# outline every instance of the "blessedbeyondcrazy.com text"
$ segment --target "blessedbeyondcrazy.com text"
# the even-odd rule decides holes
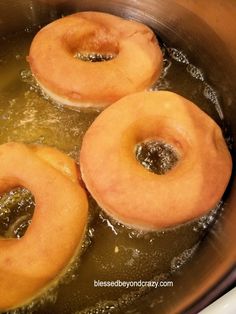
[[[126,288],[135,287],[151,287],[155,288],[162,287],[173,287],[173,281],[145,281],[141,280],[135,281],[121,281],[123,280],[108,281],[94,280],[94,287],[122,287]]]

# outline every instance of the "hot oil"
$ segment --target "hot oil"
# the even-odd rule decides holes
[[[136,147],[136,158],[141,164],[145,168],[151,172],[161,175],[163,175],[175,167],[178,162],[180,158],[178,153],[173,146],[164,142],[160,141],[150,141],[150,140],[138,144]]]
[[[168,278],[168,274],[178,271],[191,257],[195,251],[201,239],[222,209],[222,203],[208,215],[172,229],[162,230],[158,232],[143,232],[127,228],[108,217],[102,212],[94,200],[90,196],[90,218],[82,250],[82,255],[73,262],[59,282],[40,298],[25,307],[11,312],[18,313],[107,313],[120,311],[124,314],[126,305],[148,292],[148,288],[127,288],[115,287],[111,288],[94,286],[98,280],[103,281],[161,280]],[[79,153],[83,136],[89,126],[100,112],[93,109],[82,109],[72,110],[55,104],[42,93],[35,82],[30,72],[26,58],[34,32],[26,32],[22,34],[17,34],[0,40],[0,143],[12,141],[43,144],[56,147],[79,161]],[[217,92],[205,81],[205,74],[199,69],[192,65],[187,57],[181,52],[163,45],[164,65],[162,76],[152,88],[154,90],[169,90],[174,91],[188,98],[196,103],[206,112],[222,125],[223,117]],[[25,231],[32,218],[34,206],[34,200],[30,192],[24,189],[18,189],[3,196],[0,202],[0,236],[9,237],[21,237]],[[161,167],[163,174],[171,168],[169,164],[178,162],[178,157],[171,157],[169,143],[161,143],[158,148],[154,142],[156,152],[161,160]],[[152,145],[138,152],[138,158],[145,167],[151,169],[152,158],[150,152]]]
[[[35,203],[31,193],[27,189],[23,188],[17,188],[3,195],[2,195],[0,203],[0,237],[11,238],[15,238],[13,237],[20,238],[24,234],[27,229],[28,225],[31,223],[31,219],[33,215]]]

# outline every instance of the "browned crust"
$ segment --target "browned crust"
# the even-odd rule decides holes
[[[58,275],[62,274],[72,259],[79,250],[86,227],[88,206],[86,194],[78,183],[76,169],[72,160],[55,149],[49,148],[31,147],[18,143],[8,143],[0,146],[0,194],[16,186],[23,186],[29,189],[35,197],[36,204],[32,221],[23,238],[10,240],[0,239],[0,296],[0,310],[6,310],[20,306],[30,301],[55,281]]]

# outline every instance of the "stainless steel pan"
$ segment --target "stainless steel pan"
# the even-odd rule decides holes
[[[24,28],[46,23],[64,14],[68,14],[80,10],[95,10],[108,12],[142,21],[155,29],[163,40],[169,45],[185,51],[191,58],[193,63],[204,70],[208,76],[208,81],[215,86],[221,96],[221,101],[226,120],[231,129],[232,136],[236,139],[236,11],[236,2],[232,0],[149,0],[53,0],[0,0],[0,34],[4,35]],[[235,244],[236,234],[236,184],[234,171],[230,187],[226,194],[225,211],[212,230],[205,238],[192,260],[182,268],[181,275],[174,276],[175,286],[166,290],[161,303],[158,302],[158,296],[155,290],[143,299],[130,307],[130,313],[196,313],[202,308],[217,297],[228,288],[235,284],[236,276],[235,264],[236,260],[236,248]],[[233,143],[233,155],[235,160],[235,147]]]

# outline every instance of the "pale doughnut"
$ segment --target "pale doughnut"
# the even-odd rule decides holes
[[[39,84],[50,97],[62,104],[89,107],[89,106],[104,107],[128,94],[147,89],[158,79],[162,69],[162,53],[154,33],[147,26],[137,22],[126,20],[110,14],[98,12],[80,12],[57,20],[49,24],[38,32],[32,42],[28,59],[33,73]],[[112,60],[101,62],[87,62],[75,57],[77,53],[85,54],[96,53],[115,56]]]

